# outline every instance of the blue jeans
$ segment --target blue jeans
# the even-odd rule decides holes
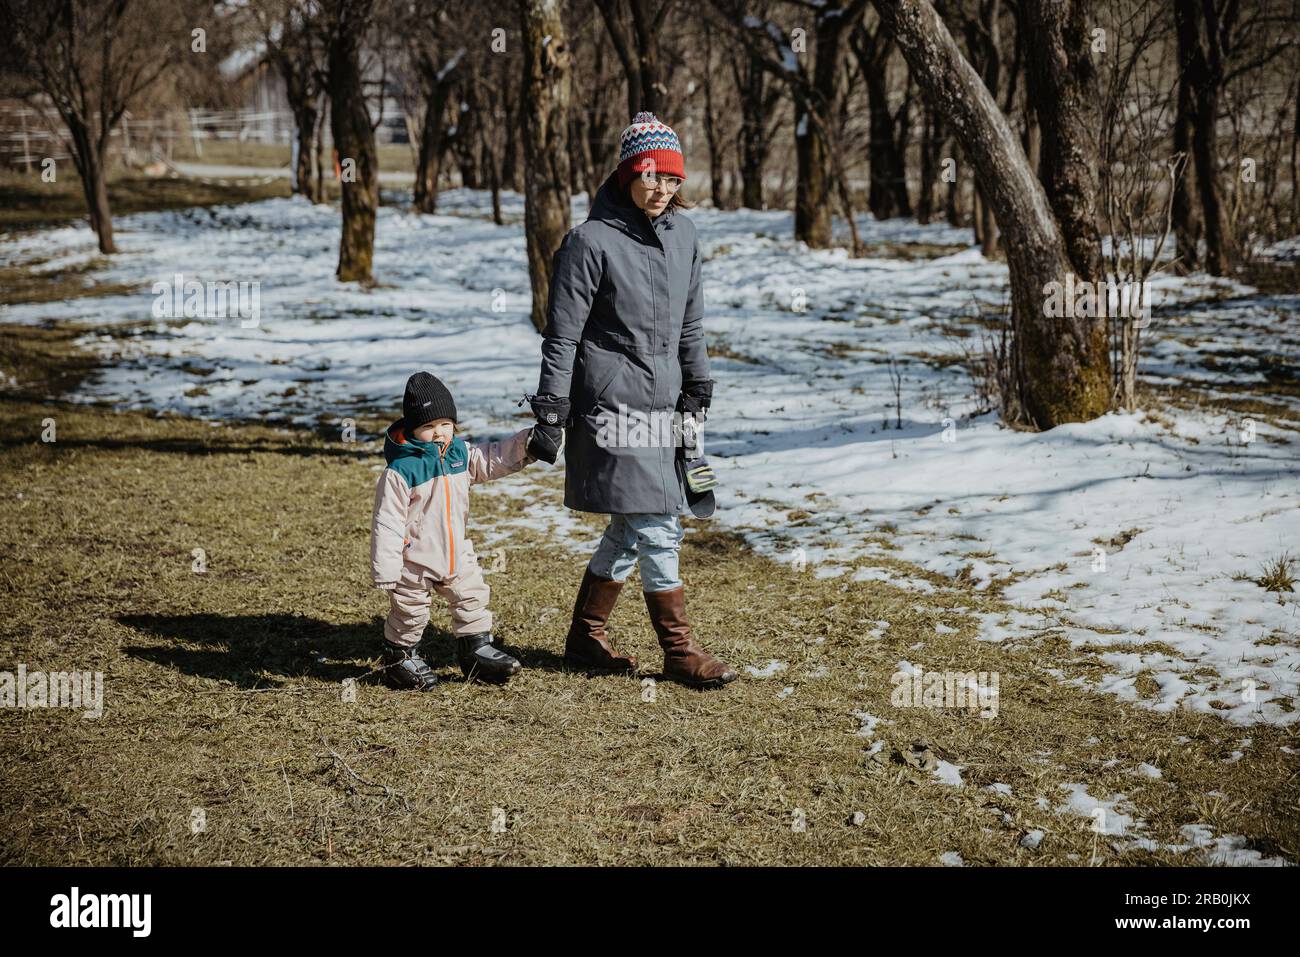
[[[685,531],[676,514],[612,514],[608,526],[588,566],[593,573],[604,578],[625,581],[639,561],[643,590],[647,592],[665,591],[683,587],[679,575],[679,547]]]

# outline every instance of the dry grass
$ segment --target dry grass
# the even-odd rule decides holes
[[[291,160],[291,146],[287,143],[265,143],[231,140],[203,140],[201,155],[195,152],[192,139],[181,139],[176,141],[174,160],[207,164],[275,168],[287,167]],[[395,171],[414,172],[413,146],[401,143],[387,143],[376,146],[380,171]],[[328,150],[324,158],[327,165],[331,162]]]
[[[106,713],[95,721],[61,710],[0,711],[0,862],[7,864],[224,864],[379,863],[932,865],[948,850],[972,864],[1198,863],[1193,853],[1145,852],[1090,831],[1090,819],[1055,813],[1071,781],[1098,797],[1126,794],[1150,839],[1179,844],[1182,824],[1207,824],[1217,834],[1244,834],[1261,853],[1300,858],[1295,757],[1278,749],[1295,738],[1271,727],[1235,728],[1212,716],[1148,711],[1059,683],[1043,669],[1068,667],[1084,654],[1046,636],[1002,646],[976,641],[972,611],[991,610],[994,600],[959,585],[922,597],[882,583],[819,578],[762,560],[712,523],[694,523],[683,551],[691,614],[707,646],[739,665],[786,661],[787,671],[706,694],[661,682],[647,703],[636,680],[571,674],[561,666],[562,636],[583,558],[558,549],[542,528],[509,526],[529,499],[486,488],[473,504],[476,529],[504,534],[506,570],[489,576],[499,631],[527,669],[504,689],[461,682],[445,634],[432,626],[425,646],[445,682],[430,695],[391,692],[367,678],[376,661],[384,599],[367,586],[368,524],[377,453],[310,434],[71,406],[40,398],[67,386],[85,368],[64,331],[5,330],[0,369],[26,385],[0,397],[1,668],[103,670]],[[902,659],[929,670],[996,671],[1001,677],[1000,714],[987,720],[965,711],[890,706],[891,677]],[[634,584],[613,616],[619,643],[656,671],[655,644]],[[888,758],[923,738],[937,757],[963,766],[964,788]],[[885,761],[869,760],[855,710],[878,716]],[[561,508],[556,476],[535,469],[505,482],[533,482]],[[1248,732],[1254,743],[1235,764],[1222,761]],[[1134,776],[1139,761],[1164,769],[1161,781]],[[57,443],[38,440],[44,418],[57,419]],[[355,704],[341,700],[344,679],[361,679]],[[1029,829],[1047,832],[1036,851],[1018,845]],[[207,572],[192,572],[192,549],[205,549]],[[206,813],[206,831],[191,833],[193,808]],[[892,623],[880,640],[867,637],[877,619]],[[506,830],[492,831],[494,807],[505,811]],[[792,829],[796,807],[806,814],[807,830]],[[996,781],[1011,786],[1010,796],[984,789]]]
[[[1265,561],[1261,570],[1261,576],[1255,581],[1268,592],[1294,592],[1297,572],[1297,560],[1287,552]]]
[[[157,178],[120,171],[109,178],[110,208],[114,216],[147,211],[240,203],[290,194],[288,179],[265,184],[212,185],[193,180]],[[32,173],[0,171],[0,230],[34,229],[76,221],[86,221],[86,206],[79,179],[69,161],[54,183],[43,182],[38,171]]]

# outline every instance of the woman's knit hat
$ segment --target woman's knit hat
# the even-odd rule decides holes
[[[403,424],[408,433],[421,425],[443,418],[457,421],[457,412],[454,400],[450,392],[442,382],[434,376],[426,372],[418,372],[410,377],[406,384],[403,402]]]
[[[631,123],[622,133],[617,171],[620,186],[626,188],[637,174],[649,170],[657,174],[685,179],[684,158],[678,137],[674,130],[659,120],[650,112],[643,111],[636,114]]]

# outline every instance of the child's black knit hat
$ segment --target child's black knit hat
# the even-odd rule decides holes
[[[403,425],[408,432],[420,426],[438,419],[446,418],[457,422],[457,411],[453,396],[441,380],[426,372],[418,372],[410,377],[406,384],[403,402]]]

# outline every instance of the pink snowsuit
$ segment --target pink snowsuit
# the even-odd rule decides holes
[[[385,624],[385,639],[398,646],[415,647],[429,621],[431,589],[448,601],[454,636],[490,632],[493,618],[488,608],[489,591],[470,540],[466,536],[470,485],[509,475],[535,460],[525,452],[531,429],[524,429],[508,439],[471,446],[457,436],[444,447],[407,436],[398,421],[388,428],[385,440],[386,466],[377,483],[372,524],[371,557],[373,584],[390,591],[390,611]]]

